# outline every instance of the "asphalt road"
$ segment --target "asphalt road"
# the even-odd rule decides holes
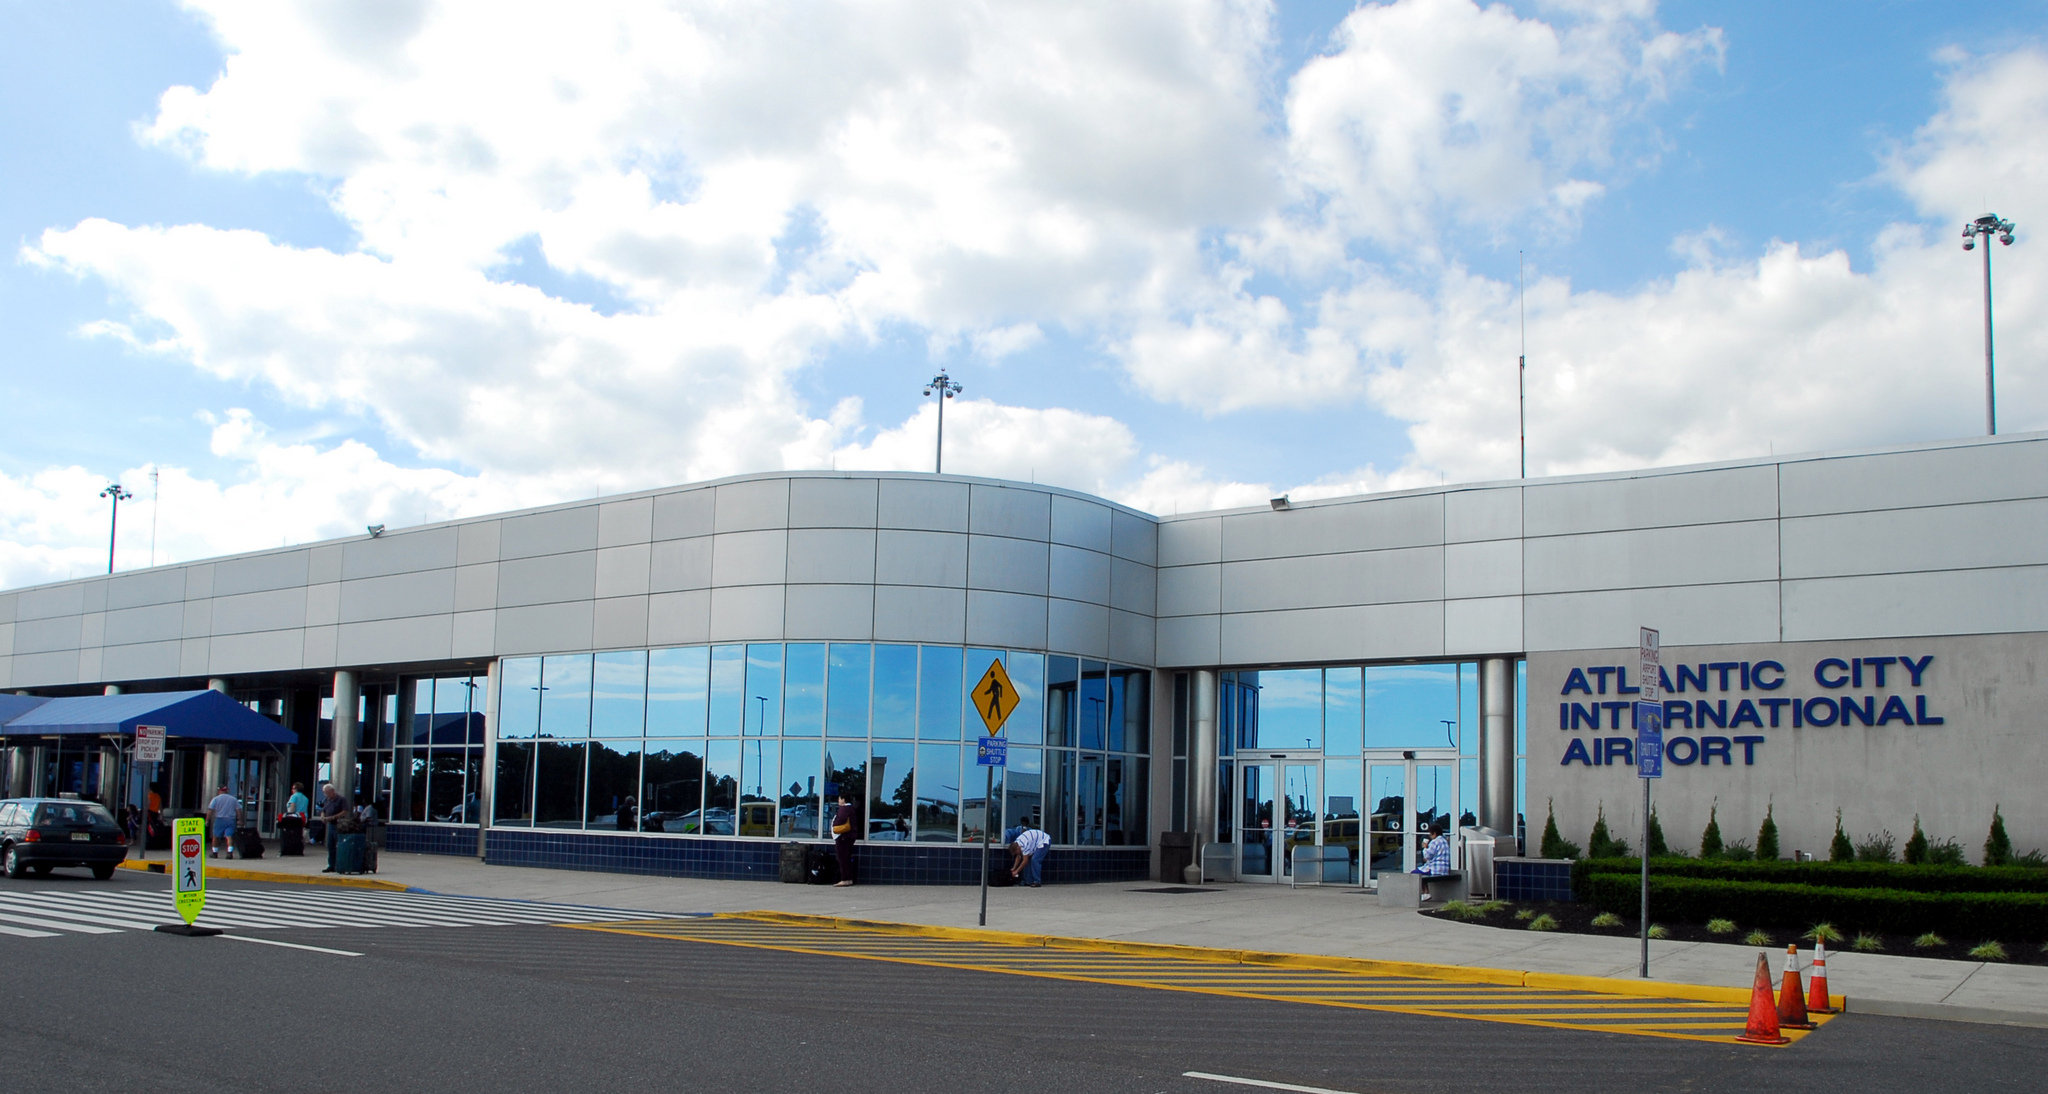
[[[0,991],[10,1015],[0,1027],[0,1085],[10,1091],[424,1091],[493,1094],[527,1091],[893,1091],[1207,1092],[1259,1089],[1188,1077],[1190,1070],[1348,1092],[1514,1091],[1818,1091],[2039,1090],[2048,1067],[2048,1031],[1848,1016],[1784,1050],[1399,1015],[642,938],[542,926],[252,930],[239,933],[363,954],[353,957],[215,938],[189,938],[135,931],[0,941]],[[0,893],[45,888],[44,882],[8,882]]]

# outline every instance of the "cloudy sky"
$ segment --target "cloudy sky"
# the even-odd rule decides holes
[[[1548,475],[1967,436],[1983,432],[1980,257],[1959,249],[1959,225],[1989,210],[2019,222],[2019,244],[1996,250],[2000,432],[2048,428],[2048,243],[2029,238],[2048,217],[2048,10],[2039,2],[1872,1],[1737,5],[1626,0],[1056,4],[930,0],[784,4],[208,0],[60,5],[0,0],[0,384],[0,588],[84,576],[105,569],[110,479],[128,488],[116,563],[122,569],[759,470],[931,468],[935,402],[920,391],[941,367],[966,387],[947,412],[946,470],[1072,486],[1159,513],[1517,475],[1516,360],[1526,308],[1529,473]]]

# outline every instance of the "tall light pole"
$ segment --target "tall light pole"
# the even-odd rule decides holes
[[[114,573],[115,548],[118,520],[118,507],[120,502],[132,498],[132,494],[124,489],[117,483],[110,483],[98,496],[109,498],[111,503],[109,555],[108,574]]]
[[[935,456],[935,473],[942,473],[943,449],[943,426],[945,402],[963,390],[960,384],[950,380],[943,367],[923,390],[925,396],[939,393],[937,441]]]
[[[1996,235],[2003,246],[2013,243],[2014,222],[2000,218],[1994,214],[1988,214],[1965,224],[1962,230],[1963,247],[1966,251],[1975,249],[1979,235],[1987,238],[1983,253],[1984,269],[1984,340],[1985,350],[1987,435],[1996,435],[1993,333],[1991,253],[1988,243],[1988,237]]]

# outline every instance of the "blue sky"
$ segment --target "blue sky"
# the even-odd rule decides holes
[[[920,389],[941,366],[967,387],[947,413],[947,470],[1055,482],[1160,512],[1514,476],[1518,265],[1527,275],[1531,474],[1561,474],[1970,435],[1983,429],[1980,260],[1955,246],[1959,221],[1992,210],[2021,222],[2020,244],[1997,250],[2001,432],[2048,428],[2048,323],[2029,235],[2048,176],[2048,57],[2039,2],[2017,3],[1342,3],[823,5],[787,21],[777,11],[631,3],[595,19],[546,5],[135,3],[120,7],[0,3],[0,219],[13,252],[0,269],[0,389],[14,414],[0,449],[0,587],[59,580],[105,569],[107,480],[132,488],[117,560],[120,569],[775,467],[929,468],[934,420]]]

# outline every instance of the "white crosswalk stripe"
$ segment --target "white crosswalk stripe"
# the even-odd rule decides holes
[[[199,924],[233,931],[287,929],[470,927],[603,922],[638,918],[645,913],[422,893],[307,887],[303,890],[226,888],[209,890]],[[0,887],[0,939],[112,934],[127,930],[143,931],[178,921],[170,889],[61,890]]]

